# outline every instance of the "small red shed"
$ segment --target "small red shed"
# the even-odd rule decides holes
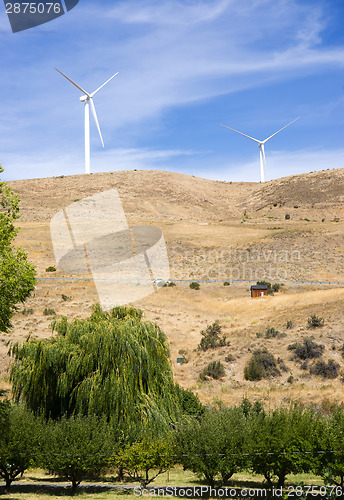
[[[268,289],[267,285],[252,285],[251,288],[251,297],[254,298],[260,298],[266,296],[267,296],[267,289]]]

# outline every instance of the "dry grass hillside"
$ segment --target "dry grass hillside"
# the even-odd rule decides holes
[[[58,314],[71,318],[87,316],[93,303],[98,299],[93,282],[62,280],[69,277],[58,269],[56,273],[47,273],[45,268],[55,265],[49,226],[51,217],[59,210],[76,201],[105,190],[116,188],[119,192],[129,225],[151,225],[161,229],[167,245],[172,279],[245,280],[267,280],[285,283],[281,292],[263,299],[250,299],[249,283],[234,283],[225,287],[222,282],[202,283],[200,290],[191,290],[188,283],[176,281],[177,286],[164,288],[134,304],[144,310],[146,318],[157,322],[168,336],[175,377],[180,384],[197,392],[203,402],[210,403],[218,398],[230,403],[236,403],[245,395],[253,400],[261,399],[272,405],[299,399],[320,404],[327,400],[343,401],[344,360],[341,349],[344,344],[344,285],[291,283],[297,281],[344,281],[344,168],[300,175],[263,183],[230,183],[206,180],[187,175],[153,171],[134,171],[15,181],[9,183],[21,199],[20,231],[16,242],[27,251],[31,261],[37,266],[38,282],[35,296],[30,298],[14,318],[11,334],[0,334],[0,385],[6,386],[8,382],[6,371],[10,361],[7,355],[7,341],[23,341],[28,336],[49,337],[51,316],[42,314],[45,309],[52,309]],[[293,359],[287,345],[311,335],[324,348],[322,358],[335,360],[343,373],[332,379],[312,375]],[[254,350],[265,347],[285,363],[280,376],[255,382],[244,381],[244,368]],[[217,319],[231,345],[203,352],[197,349],[202,331]],[[223,362],[226,374],[219,380],[199,381],[200,371],[212,360]],[[309,330],[307,320],[313,314],[324,317],[324,327]],[[266,330],[272,327],[282,334],[275,338],[264,338]],[[187,364],[177,365],[175,360],[181,353],[188,360]],[[287,321],[292,322],[292,328],[286,328]]]

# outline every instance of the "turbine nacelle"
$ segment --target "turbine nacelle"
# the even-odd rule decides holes
[[[299,119],[299,117],[294,120],[286,125],[270,136],[263,141],[261,141],[248,135],[241,132],[225,125],[220,125],[239,134],[252,140],[257,143],[260,150],[260,174],[261,182],[265,182],[265,177],[264,173],[266,168],[266,161],[264,147],[265,143],[280,132]]]
[[[86,174],[90,173],[90,111],[90,107],[97,128],[102,145],[104,148],[104,144],[98,120],[95,108],[93,101],[93,96],[100,90],[118,74],[118,72],[112,76],[110,78],[91,94],[87,92],[81,87],[59,70],[56,67],[55,69],[79,90],[84,94],[80,98],[81,102],[85,103],[85,172]]]

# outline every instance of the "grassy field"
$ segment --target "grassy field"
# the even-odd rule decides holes
[[[135,498],[139,496],[138,489],[138,483],[132,483],[128,482],[122,483],[124,488],[130,485],[137,487],[136,491],[131,490],[113,490],[98,492],[87,491],[87,486],[94,485],[103,485],[122,484],[114,482],[114,476],[109,475],[99,480],[93,479],[83,482],[74,495],[72,495],[69,486],[62,491],[60,488],[56,493],[52,488],[49,492],[43,488],[41,492],[38,491],[25,493],[22,487],[19,492],[5,493],[1,495],[2,500],[11,499],[29,500],[34,499],[45,500],[62,497],[66,500],[77,497],[82,500],[90,500],[115,499]],[[194,474],[177,467],[167,473],[161,474],[150,486],[155,487],[164,486],[175,487],[173,486],[198,487],[205,485]],[[262,476],[255,476],[246,472],[235,474],[232,478],[228,487],[234,487],[242,489],[261,488],[268,488]],[[39,484],[65,483],[64,479],[55,477],[38,470],[26,471],[24,476],[20,481],[13,483],[15,489],[23,483],[30,485]],[[321,478],[308,474],[288,475],[285,487],[303,484],[309,486],[319,486],[323,485]],[[162,496],[158,496],[154,495],[154,498],[165,498]]]

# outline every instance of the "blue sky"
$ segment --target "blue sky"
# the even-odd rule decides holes
[[[83,105],[79,102],[80,92],[53,69],[58,68],[88,91],[93,91],[115,72],[120,72],[94,99],[105,143],[103,151],[95,126],[91,123],[91,172],[137,169],[167,170],[213,179],[233,181],[259,181],[259,151],[256,143],[219,126],[223,123],[259,139],[264,139],[299,115],[299,120],[266,144],[267,179],[310,171],[344,167],[344,2],[340,0],[123,0],[80,0],[78,5],[67,14],[42,26],[13,34],[2,1],[0,5],[0,162],[5,169],[3,180],[46,177],[84,173],[84,154]]]

